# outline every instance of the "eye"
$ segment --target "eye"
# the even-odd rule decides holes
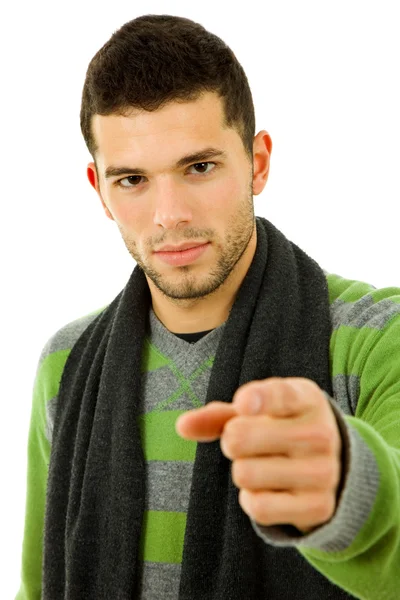
[[[124,189],[132,189],[139,186],[143,177],[138,175],[131,175],[116,181],[115,185]],[[203,169],[208,167],[208,166],[212,165],[215,167],[204,172],[191,173],[200,176],[206,176],[212,172],[217,167],[217,163],[211,162],[200,162],[192,165],[187,169],[198,168]]]
[[[141,179],[141,176],[135,175],[131,175],[117,181],[116,184],[121,187],[127,189],[134,187],[139,187],[136,185],[129,185],[130,184],[139,183],[135,180]],[[128,182],[128,185],[125,183],[123,182]]]
[[[216,163],[208,162],[201,162],[195,164],[188,168],[190,169],[194,167],[202,166],[207,165],[212,165],[216,166]],[[202,175],[206,175],[212,171],[213,169],[210,170],[206,172],[197,173],[197,174]]]

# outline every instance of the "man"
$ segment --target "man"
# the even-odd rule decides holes
[[[147,15],[123,25],[94,57],[89,65],[82,97],[81,128],[92,158],[86,171],[108,217],[115,222],[137,266],[125,287],[110,305],[67,325],[53,335],[43,350],[36,377],[29,440],[27,502],[20,599],[269,599],[396,599],[400,582],[400,465],[399,288],[380,289],[327,273],[264,218],[254,217],[253,196],[261,193],[267,183],[272,142],[265,129],[254,136],[254,112],[247,78],[232,52],[221,40],[190,20],[166,15]]]

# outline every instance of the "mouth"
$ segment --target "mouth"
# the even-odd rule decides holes
[[[156,253],[163,252],[178,252],[201,246],[205,244],[205,242],[186,242],[184,243],[179,245],[173,246],[175,245],[166,245],[157,250]]]
[[[154,253],[157,258],[166,263],[173,266],[181,266],[195,262],[208,248],[211,244],[208,242],[201,244],[195,244],[192,242],[173,247],[174,246],[165,246],[160,250]]]

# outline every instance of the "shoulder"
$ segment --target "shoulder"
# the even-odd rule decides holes
[[[69,353],[78,339],[86,329],[99,314],[104,311],[107,306],[103,306],[103,307],[76,319],[66,324],[54,332],[44,345],[39,360],[39,368],[48,357],[62,351]]]
[[[398,316],[400,312],[400,287],[387,287],[379,289],[369,283],[344,278],[339,275],[324,271],[327,280],[332,321],[333,331],[342,326],[352,327],[358,329],[364,328],[380,330],[390,323],[392,318]]]
[[[33,396],[32,417],[36,428],[51,444],[54,421],[58,402],[59,387],[66,361],[75,343],[87,328],[100,313],[107,307],[103,307],[76,319],[66,324],[54,332],[44,345],[38,362],[34,384]]]
[[[330,344],[330,364],[334,395],[344,412],[348,414],[360,415],[363,408],[369,403],[374,390],[384,381],[388,388],[392,388],[399,376],[400,364],[397,357],[400,351],[400,288],[394,287],[377,288],[368,283],[344,278],[338,275],[325,272],[328,282],[332,329]]]

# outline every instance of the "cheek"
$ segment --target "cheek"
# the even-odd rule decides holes
[[[134,206],[132,202],[123,201],[118,203],[114,202],[109,206],[121,235],[125,241],[133,250],[135,247],[137,252],[142,255],[144,251],[144,242],[146,239],[146,233],[152,229],[149,223],[150,214],[138,205]]]
[[[207,208],[212,212],[209,214],[220,214],[225,221],[228,215],[235,212],[238,206],[243,200],[245,192],[242,183],[236,179],[227,177],[216,186],[208,195]]]
[[[122,199],[111,199],[110,208],[115,220],[127,231],[139,231],[145,228],[148,224],[150,216],[148,210],[145,210],[144,206],[137,202],[136,203],[131,199],[124,198]]]

